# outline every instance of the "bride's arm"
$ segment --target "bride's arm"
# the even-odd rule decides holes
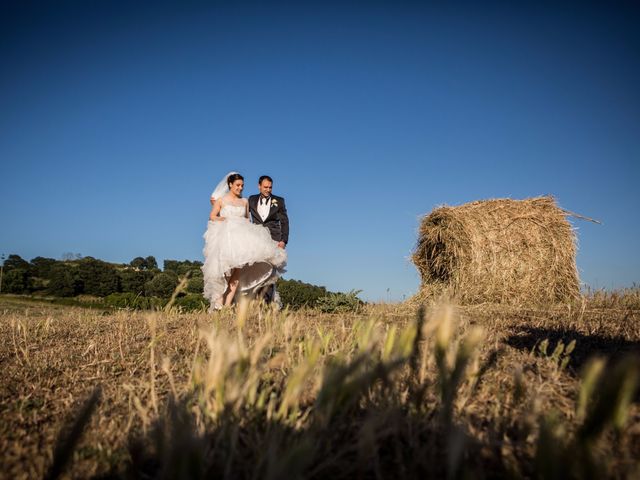
[[[245,216],[246,218],[250,218],[249,211],[249,205],[248,200],[244,199],[245,203]]]
[[[219,199],[214,202],[210,213],[209,220],[212,221],[220,221],[225,219],[225,218],[217,215],[220,213],[222,207],[222,203],[220,199]]]

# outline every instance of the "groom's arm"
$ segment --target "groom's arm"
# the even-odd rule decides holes
[[[281,240],[284,244],[288,244],[289,230],[289,220],[284,198],[281,197],[281,202],[279,215],[279,219],[281,230]]]
[[[248,204],[249,218],[251,222],[255,224],[256,223],[255,218],[254,210],[252,206],[252,197],[254,196],[250,196],[248,199]]]

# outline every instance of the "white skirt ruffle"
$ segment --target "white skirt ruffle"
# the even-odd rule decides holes
[[[222,303],[222,296],[227,287],[227,280],[233,269],[241,268],[237,295],[243,293],[250,293],[275,282],[285,270],[287,255],[286,251],[278,247],[276,242],[271,238],[269,230],[262,226],[253,224],[243,217],[226,217],[225,221],[208,222],[208,227],[204,235],[205,244],[203,252],[205,260],[202,269],[204,277],[204,296],[210,301],[211,309],[218,308]]]

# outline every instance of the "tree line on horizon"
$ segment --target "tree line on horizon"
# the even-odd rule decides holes
[[[200,261],[165,259],[161,270],[154,256],[136,257],[127,264],[111,263],[88,256],[68,256],[61,260],[38,256],[29,261],[25,260],[18,255],[12,254],[4,261],[2,281],[0,293],[67,298],[86,296],[103,298],[106,304],[113,307],[143,309],[163,306],[184,277],[188,277],[185,289],[177,296],[176,305],[186,310],[195,310],[208,307],[208,302],[203,296],[204,280]],[[358,291],[352,291],[346,294],[328,291],[325,287],[294,280],[279,279],[277,287],[284,305],[294,308],[306,306],[317,307],[324,311],[344,311],[356,309],[362,302],[357,297]]]
[[[114,293],[133,293],[137,295],[163,297],[170,296],[178,284],[179,278],[187,274],[191,276],[187,288],[187,292],[202,293],[202,283],[201,262],[185,260],[165,260],[161,271],[154,256],[134,258],[129,264],[119,264],[107,262],[89,256],[70,260],[58,260],[39,256],[29,262],[14,254],[5,259],[2,289],[2,293],[27,294],[40,294],[61,297],[72,297],[80,295],[89,295],[99,297],[105,297]]]

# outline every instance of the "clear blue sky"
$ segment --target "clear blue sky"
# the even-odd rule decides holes
[[[440,204],[458,204],[477,199],[554,194],[562,207],[604,221],[603,226],[577,221],[579,241],[578,264],[583,282],[594,287],[623,287],[640,281],[640,188],[640,8],[637,3],[616,1],[560,7],[554,2],[447,3],[365,2],[218,3],[86,1],[71,2],[10,0],[0,6],[0,179],[0,253],[60,258],[65,251],[125,263],[137,256],[202,260],[203,234],[209,210],[208,196],[220,177],[230,170],[239,170],[247,179],[246,195],[254,193],[258,175],[268,174],[275,178],[274,192],[286,198],[291,220],[288,276],[335,290],[362,289],[364,299],[399,299],[416,291],[420,279],[408,258],[415,243],[419,217]]]

